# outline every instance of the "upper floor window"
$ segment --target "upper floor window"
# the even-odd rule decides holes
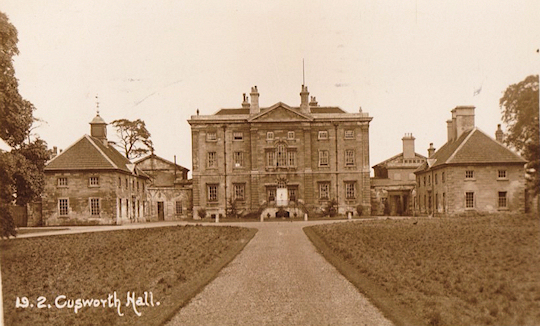
[[[465,173],[465,178],[468,179],[473,179],[474,177],[474,171],[472,170],[466,170]]]
[[[95,176],[89,178],[89,185],[92,186],[99,186],[99,177]]]
[[[505,170],[498,170],[498,178],[501,179],[506,179],[507,177],[507,171]]]
[[[323,140],[329,139],[328,138],[328,131],[319,131],[318,134],[318,139]]]
[[[445,183],[445,172],[443,172],[442,171],[441,176],[442,183]]]
[[[61,177],[57,179],[57,185],[61,187],[69,186],[68,185],[68,181],[67,177]]]
[[[329,166],[329,151],[327,150],[320,150],[319,153],[319,166]]]
[[[269,140],[274,140],[274,132],[269,131],[268,133],[267,131],[266,139]]]
[[[277,149],[276,162],[278,167],[283,167],[287,166],[287,153],[286,148],[284,144],[278,144]]]
[[[118,188],[121,188],[122,184],[122,180],[121,177],[118,177]]]
[[[287,152],[288,158],[288,166],[293,167],[297,166],[296,165],[296,151],[289,151]]]
[[[345,165],[348,166],[354,166],[355,164],[355,151],[350,149],[345,151]]]
[[[355,199],[356,197],[356,182],[346,182],[345,185],[345,193],[346,199]]]
[[[434,177],[435,181],[434,180],[436,186],[438,183],[438,174],[436,173]]]
[[[287,137],[290,141],[291,140],[295,139],[295,132],[293,131],[289,131],[287,135]]]
[[[91,215],[96,216],[96,215],[99,216],[100,214],[100,202],[99,198],[90,198],[90,209]]]
[[[233,140],[239,141],[243,140],[243,133],[241,132],[234,132],[233,135]]]
[[[243,165],[243,152],[234,152],[233,155],[233,159],[234,167],[242,167]]]
[[[354,139],[354,130],[345,130],[345,139]]]
[[[268,150],[266,153],[266,164],[268,167],[272,167],[275,166],[274,159],[275,161],[275,151],[273,150]]]
[[[217,166],[217,161],[216,152],[208,152],[208,159],[207,157],[208,168],[216,168]]]
[[[206,140],[209,141],[217,141],[217,132],[213,131],[209,132],[207,132],[206,136]]]
[[[129,187],[128,179],[126,176],[125,181],[125,189],[128,189]]]

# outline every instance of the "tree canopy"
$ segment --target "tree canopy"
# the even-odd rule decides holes
[[[0,12],[0,136],[12,149],[8,152],[0,152],[0,237],[16,236],[15,226],[12,216],[12,208],[14,204],[25,205],[35,199],[41,194],[44,184],[44,177],[43,172],[45,163],[49,156],[45,142],[38,138],[31,142],[29,135],[34,119],[33,115],[34,107],[30,102],[22,98],[18,91],[18,84],[13,66],[13,56],[18,54],[17,41],[18,43],[17,32],[4,13]]]
[[[502,113],[502,120],[507,126],[504,142],[508,145],[514,148],[528,161],[527,166],[527,175],[528,187],[533,194],[538,194],[540,190],[540,145],[539,122],[539,75],[530,75],[520,82],[509,86],[500,100],[500,105]]]
[[[153,144],[150,138],[151,134],[147,129],[144,121],[140,119],[132,121],[125,119],[119,119],[113,121],[111,124],[115,127],[120,140],[117,145],[121,148],[127,158],[130,159],[139,157],[153,151]]]

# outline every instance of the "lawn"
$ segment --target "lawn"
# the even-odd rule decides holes
[[[540,325],[540,234],[538,217],[526,216],[446,218],[366,221],[313,226],[304,230],[314,243],[333,264],[391,318],[398,324],[403,324],[420,322],[429,325]],[[412,315],[414,322],[407,322]]]
[[[234,258],[254,235],[257,230],[237,227],[191,226],[172,227],[114,231],[8,240],[0,241],[2,283],[4,299],[4,316],[6,325],[160,325],[171,317],[211,280],[216,276],[218,271]]]

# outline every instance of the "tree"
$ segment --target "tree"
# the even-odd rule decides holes
[[[33,141],[29,138],[32,124],[35,120],[33,116],[34,106],[28,101],[23,99],[18,90],[18,84],[13,66],[13,56],[18,54],[17,41],[17,32],[4,13],[0,12],[0,137],[13,148],[8,152],[0,152],[0,237],[16,236],[15,225],[13,221],[12,210],[14,204],[25,205],[39,196],[43,190],[44,182],[43,168],[49,156],[45,142],[38,138]]]
[[[526,164],[527,172],[527,181],[529,190],[535,195],[539,193],[540,189],[540,151],[539,118],[539,75],[530,75],[521,82],[509,86],[500,100],[500,106],[502,113],[503,122],[507,125],[507,133],[504,140],[506,144],[516,149],[528,163]]]
[[[153,144],[150,138],[150,134],[146,127],[145,122],[140,119],[133,121],[125,119],[120,119],[118,120],[114,120],[111,124],[115,127],[120,139],[119,145],[128,159],[136,158],[153,151]]]

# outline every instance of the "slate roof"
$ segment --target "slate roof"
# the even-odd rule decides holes
[[[145,173],[139,170],[124,156],[111,145],[105,146],[102,141],[89,135],[85,135],[57,156],[46,163],[45,171],[60,171],[68,170],[72,171],[89,170],[116,170],[131,174],[138,175],[149,178]]]
[[[223,108],[214,114],[217,115],[249,115],[251,109],[247,108]],[[338,107],[322,107],[316,106],[318,107],[310,107],[310,111],[315,114],[336,113],[347,113]],[[261,108],[260,110],[261,114],[270,108]],[[299,107],[292,107],[290,108],[299,110]]]
[[[134,162],[134,164],[139,164],[144,161],[149,159],[152,158],[159,160],[167,164],[172,166],[176,165],[176,167],[182,170],[189,171],[189,169],[165,159],[154,154],[150,154],[150,155],[143,157]]]
[[[380,166],[383,166],[401,157],[403,157],[403,153],[400,153],[396,155],[377,164],[372,167],[373,168]],[[415,154],[415,159],[426,159],[426,157],[420,154],[416,153]]]
[[[463,133],[457,140],[446,143],[428,159],[428,162],[419,167],[415,172],[425,171],[431,168],[435,168],[439,166],[451,164],[494,164],[498,163],[525,164],[525,160],[515,153],[477,128]]]

